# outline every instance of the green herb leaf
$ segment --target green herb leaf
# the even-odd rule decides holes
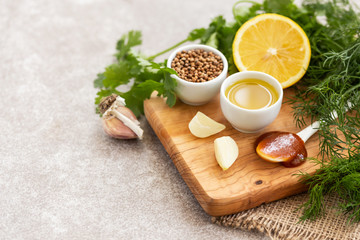
[[[239,1],[235,3],[232,9],[233,13],[233,16],[237,24],[238,29],[243,23],[256,16],[258,11],[262,11],[263,7],[263,5],[262,4],[251,1]],[[243,5],[243,3],[250,3],[253,5],[250,7],[246,7],[248,6]]]
[[[164,71],[164,79],[165,77],[164,84],[164,96],[168,98],[167,99],[166,102],[168,106],[172,107],[175,105],[176,101],[176,95],[174,90],[177,85],[177,84],[176,80],[170,77],[170,72],[166,71],[165,73]]]
[[[164,92],[164,84],[156,81],[150,80],[146,80],[146,81],[132,87],[130,91],[127,92],[119,95],[125,99],[126,105],[127,107],[131,109],[136,116],[138,116],[142,114],[144,110],[143,108],[143,104],[144,100],[149,99],[154,91],[158,91],[158,95],[162,95]]]
[[[218,48],[219,42],[217,38],[217,33],[215,32],[213,33],[212,33],[206,42],[206,45],[208,45],[214,48]]]
[[[103,82],[104,78],[105,80],[105,75],[102,73],[100,73],[96,76],[98,76],[94,81],[94,87],[96,88],[100,88],[104,87]]]
[[[300,128],[308,124],[305,120],[309,115],[311,119],[322,119],[319,131],[320,145],[320,153],[316,162],[320,167],[313,176],[306,173],[300,174],[304,182],[309,185],[309,200],[301,206],[303,213],[302,220],[308,219],[313,220],[326,213],[323,203],[324,196],[328,194],[337,194],[343,201],[337,205],[349,217],[349,221],[360,222],[360,196],[359,192],[360,152],[360,73],[359,69],[360,57],[360,39],[355,37],[360,33],[359,17],[348,4],[345,9],[346,1],[334,1],[323,4],[308,1],[304,6],[305,10],[297,16],[300,24],[305,24],[304,29],[308,34],[312,49],[312,58],[306,74],[297,86],[296,95],[290,99],[294,112],[295,121]],[[313,20],[319,12],[326,14],[328,25],[322,25]],[[338,119],[332,119],[331,113],[334,109],[338,114]],[[352,105],[350,114],[345,114],[348,107],[348,101]],[[347,16],[352,16],[350,20]]]
[[[103,86],[107,88],[115,88],[120,85],[129,83],[131,76],[129,73],[129,69],[127,63],[122,61],[117,64],[113,64],[106,68],[105,72],[103,74],[104,77],[102,83],[103,81]]]
[[[264,8],[264,9],[267,13],[271,13],[271,12],[285,15],[289,13],[288,12],[289,6],[293,4],[291,0],[265,0],[263,4]]]
[[[199,29],[195,29],[190,32],[187,38],[188,41],[194,41],[198,39],[202,38],[206,31],[205,28],[197,28]]]
[[[204,43],[208,42],[208,41],[212,35],[216,32],[222,27],[225,25],[226,21],[223,17],[224,16],[219,16],[215,18],[214,18],[212,22],[210,23],[209,28],[206,29],[201,39],[201,42]]]
[[[118,53],[116,55],[117,59],[121,59],[125,57],[128,53],[132,47],[139,45],[142,43],[141,36],[141,32],[139,31],[129,31],[128,34],[124,34],[121,38],[117,43],[116,48],[118,51]]]

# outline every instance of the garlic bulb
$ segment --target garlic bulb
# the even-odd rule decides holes
[[[143,134],[143,130],[141,129],[140,124],[136,117],[133,113],[129,108],[125,107],[125,103],[124,99],[114,94],[112,94],[102,100],[99,106],[100,111],[103,113],[102,120],[104,130],[109,136],[120,139],[130,139],[137,138],[142,139]]]

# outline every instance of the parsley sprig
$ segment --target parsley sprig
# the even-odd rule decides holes
[[[128,107],[138,116],[143,113],[143,104],[144,100],[149,98],[155,90],[159,96],[167,97],[166,103],[171,107],[175,104],[176,100],[175,90],[176,82],[169,74],[177,74],[174,70],[166,67],[166,62],[161,63],[157,63],[146,58],[134,50],[134,48],[142,43],[141,36],[141,32],[137,31],[131,31],[127,34],[123,35],[121,39],[117,42],[116,49],[119,51],[115,54],[116,62],[108,66],[103,73],[100,73],[94,81],[94,87],[99,89],[95,100],[95,104],[98,105],[101,99],[114,93],[124,98]],[[131,85],[130,91],[122,92],[118,90],[118,87],[122,85]]]

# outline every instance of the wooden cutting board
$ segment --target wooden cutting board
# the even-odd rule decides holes
[[[275,121],[263,130],[257,133],[248,134],[237,132],[224,117],[220,108],[219,95],[207,104],[202,106],[189,106],[178,100],[174,108],[168,108],[163,98],[153,97],[144,103],[145,116],[173,161],[179,172],[204,210],[210,215],[215,216],[227,215],[255,207],[261,204],[273,201],[305,191],[306,186],[298,182],[299,177],[294,175],[300,171],[312,173],[316,170],[316,166],[308,161],[304,164],[295,168],[286,168],[277,163],[269,163],[256,156],[254,143],[258,136],[266,132],[279,130],[293,132],[299,131],[294,122],[290,106],[283,103],[281,110]],[[236,141],[239,148],[239,156],[233,165],[224,172],[217,163],[214,152],[214,140],[222,136],[230,136]],[[226,129],[219,133],[204,139],[193,136],[188,129],[188,123],[199,110],[211,118],[225,125]],[[307,141],[306,146],[309,157],[315,157],[319,151],[319,144],[318,135],[316,134]],[[285,90],[285,96],[291,94],[290,90]]]

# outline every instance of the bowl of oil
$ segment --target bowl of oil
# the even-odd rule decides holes
[[[222,84],[220,92],[220,103],[221,109],[225,117],[235,129],[242,132],[249,133],[260,131],[275,120],[281,108],[283,96],[283,90],[278,80],[271,76],[265,73],[256,71],[245,71],[236,73],[226,78]]]

